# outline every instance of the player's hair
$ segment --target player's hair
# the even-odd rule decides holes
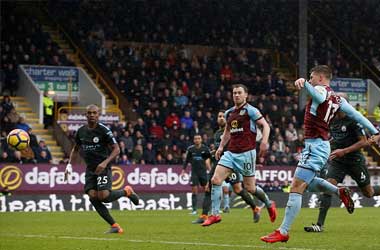
[[[99,113],[99,107],[95,104],[91,104],[86,107],[86,111],[90,110],[88,109],[96,108]]]
[[[222,109],[218,111],[218,113],[223,112],[221,113],[225,113],[225,110]]]
[[[232,85],[232,89],[242,87],[240,88],[244,88],[242,89],[246,92],[244,93],[248,93],[248,88],[243,84],[239,84],[241,83]]]
[[[316,72],[315,73],[324,75],[327,79],[331,80],[332,78],[332,72],[329,66],[325,65],[318,65],[314,67],[310,70],[310,73]]]
[[[199,133],[195,133],[197,134],[194,134],[193,138],[197,137],[195,136],[200,136],[202,139],[202,135]]]

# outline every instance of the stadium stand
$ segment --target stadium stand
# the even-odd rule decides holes
[[[94,64],[98,65],[116,88],[128,101],[133,111],[140,119],[129,118],[126,125],[116,124],[110,126],[124,149],[117,161],[127,163],[143,162],[142,156],[147,156],[148,145],[152,142],[156,157],[155,161],[149,156],[151,162],[181,163],[187,145],[191,144],[191,136],[201,131],[206,142],[212,143],[211,132],[215,127],[215,113],[218,109],[230,107],[231,103],[230,85],[237,81],[246,84],[254,95],[250,95],[250,101],[261,109],[270,123],[273,130],[271,150],[266,159],[262,159],[262,164],[270,160],[278,165],[285,164],[293,165],[297,160],[302,141],[302,121],[303,113],[297,106],[297,96],[293,97],[290,89],[286,87],[287,72],[282,72],[276,60],[276,51],[287,55],[296,66],[297,36],[297,18],[290,14],[299,6],[281,1],[242,1],[238,7],[228,1],[221,1],[210,4],[199,2],[189,4],[161,2],[154,3],[127,1],[100,2],[92,3],[85,1],[70,2],[58,1],[50,1],[48,7],[50,18],[54,15],[77,45],[85,49]],[[336,76],[359,76],[360,74],[339,52],[329,35],[324,42],[317,40],[319,30],[312,30],[309,39],[310,55],[318,61],[309,61],[310,66],[316,63],[326,63],[334,67]],[[71,58],[77,66],[85,66],[65,40],[64,36],[55,30],[54,26],[39,25],[37,21],[33,20],[38,30],[47,31],[51,36],[44,33],[49,50],[56,51],[52,58],[64,59]],[[284,18],[264,20],[267,13],[276,13]],[[331,52],[325,57],[321,51],[326,49]],[[109,105],[114,105],[113,100],[108,100]],[[208,22],[212,14],[214,22]]]
[[[64,154],[54,138],[51,131],[43,128],[43,125],[38,123],[37,115],[31,111],[31,104],[27,102],[25,98],[20,96],[15,96],[18,86],[18,81],[17,68],[19,64],[47,65],[58,66],[64,65],[69,66],[73,65],[61,48],[55,43],[52,40],[47,33],[43,32],[40,24],[36,18],[29,15],[15,4],[10,2],[4,2],[2,8],[7,9],[7,15],[2,15],[1,19],[2,21],[1,32],[2,36],[1,47],[1,71],[4,76],[2,94],[9,94],[18,117],[13,119],[15,123],[20,123],[22,119],[26,120],[29,126],[40,140],[45,140],[55,162],[61,160]],[[6,124],[2,124],[1,129],[3,131],[9,132]],[[15,155],[8,148],[8,155]],[[17,125],[9,125],[14,127]]]
[[[297,20],[288,14],[297,8],[296,4],[262,1],[244,1],[237,7],[226,1],[220,1],[211,5],[200,2],[190,5],[170,4],[163,2],[152,4],[146,2],[116,1],[111,4],[79,2],[70,5],[60,2],[51,2],[49,8],[50,12],[61,20],[67,20],[70,14],[70,22],[65,22],[65,27],[74,38],[83,45],[132,105],[133,111],[139,115],[151,130],[152,119],[156,121],[154,127],[173,116],[180,118],[189,110],[191,118],[204,130],[207,118],[212,128],[216,124],[213,115],[219,107],[227,108],[232,101],[228,91],[232,82],[238,81],[247,84],[254,95],[249,99],[272,114],[266,117],[272,122],[272,128],[294,126],[298,130],[302,130],[302,111],[298,111],[297,100],[288,95],[284,77],[275,70],[272,54],[267,52],[262,54],[244,48],[248,47],[279,49],[290,57],[296,66],[297,37],[296,28]],[[326,63],[333,67],[335,76],[360,76],[361,72],[347,63],[333,43],[331,34],[326,34],[326,41],[317,40],[319,30],[311,30],[309,41],[311,58],[317,58],[308,64]],[[175,146],[178,142],[178,135],[189,136],[186,132],[186,126],[177,121],[175,128],[169,123],[157,129]],[[274,151],[268,157],[277,155],[278,162],[295,162],[297,156],[293,142],[286,137],[285,131],[281,131],[273,144],[278,144],[284,141],[294,155],[290,157],[281,157]],[[220,46],[206,56],[197,56],[194,47],[185,44]],[[264,22],[265,11],[274,12],[280,10],[287,18],[281,18],[276,21]],[[146,141],[153,141],[159,154],[162,143],[156,138],[149,138],[143,133]],[[261,94],[270,95],[276,100],[269,100],[258,98]],[[321,50],[326,49],[331,52],[327,58],[323,57]],[[281,115],[277,107],[285,107],[285,115]],[[129,136],[135,137],[136,130],[129,130]],[[102,14],[94,16],[98,9],[102,9]],[[214,18],[212,22],[208,22],[211,12]],[[257,23],[266,23],[263,27],[257,27]],[[245,18],[236,19],[236,13]],[[193,29],[201,25],[202,29]],[[239,50],[233,49],[237,47],[243,48]],[[245,11],[247,15],[240,14]]]

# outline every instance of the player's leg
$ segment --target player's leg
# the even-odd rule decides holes
[[[380,195],[380,186],[371,186],[370,179],[370,175],[368,170],[365,164],[365,160],[364,157],[360,157],[360,160],[352,164],[353,166],[349,168],[348,173],[356,182],[358,186],[361,190],[364,196],[370,198],[374,196]]]
[[[309,184],[308,190],[312,192],[323,192],[331,195],[336,194],[341,200],[350,214],[354,212],[354,205],[353,201],[351,197],[351,192],[349,188],[347,187],[338,187],[321,178],[317,177]]]
[[[275,221],[277,216],[277,211],[276,207],[275,202],[270,200],[268,196],[262,189],[262,188],[256,185],[256,181],[254,176],[244,176],[243,179],[244,188],[253,195],[257,197],[258,199],[264,203],[267,209],[271,223]]]
[[[238,195],[251,207],[253,211],[257,208],[256,207],[258,208],[255,203],[252,197],[249,193],[243,186],[243,178],[241,174],[233,172],[229,177],[230,181],[231,186],[232,184],[233,190],[237,195]]]
[[[108,190],[100,190],[102,191],[97,191],[96,194],[97,198],[93,201],[90,202],[94,205],[94,206],[101,217],[107,221],[110,225],[111,226],[109,230],[105,233],[123,233],[123,230],[118,223],[115,222],[109,211],[105,206],[102,199],[109,196],[111,192]]]
[[[133,191],[132,187],[126,185],[124,189],[114,190],[112,190],[112,172],[111,168],[107,168],[103,173],[97,176],[97,187],[99,192],[98,193],[98,199],[103,202],[109,203],[119,199],[121,197],[127,196],[132,202],[133,204],[138,205],[139,201],[139,198],[137,194]],[[101,192],[101,191],[105,191],[106,192]]]
[[[314,139],[309,141],[302,153],[302,158],[300,162],[299,161],[299,166],[308,169],[313,169],[318,176],[325,166],[327,162],[328,157],[330,153],[330,145],[328,141],[323,141],[319,139]],[[312,192],[324,192],[330,194],[335,194],[339,195],[338,188],[324,179],[316,176],[309,182],[307,182],[308,186],[308,190]]]
[[[252,197],[249,193],[243,186],[241,181],[238,181],[240,182],[231,183],[234,192],[242,198],[245,202],[245,203],[251,207],[253,214],[253,219],[254,223],[258,223],[260,219],[261,209],[260,207],[256,206],[256,205]]]
[[[232,171],[232,170],[221,165],[217,165],[215,172],[211,180],[212,184],[211,194],[212,206],[212,214],[215,215],[219,214],[219,212],[221,201],[222,187],[222,183]]]
[[[318,225],[322,228],[324,226],[327,213],[331,205],[332,196],[331,194],[323,193],[322,192],[320,199],[320,205],[318,218],[317,225]],[[332,178],[329,178],[326,180],[336,186],[338,183],[338,181]]]
[[[373,197],[374,196],[379,196],[380,194],[380,186],[371,186],[370,184],[368,185],[367,185],[363,187],[361,187],[361,192],[362,190],[363,195],[369,198]]]
[[[265,204],[267,208],[271,222],[274,222],[277,216],[277,212],[275,202],[270,201],[266,193],[258,186],[256,186],[255,174],[256,160],[256,150],[252,150],[244,153],[243,154],[239,154],[235,162],[236,166],[235,166],[243,176],[243,180],[244,188],[253,195],[255,196]]]
[[[303,227],[306,232],[323,232],[323,228],[325,224],[325,220],[327,216],[327,213],[331,205],[332,194],[328,193],[321,193],[319,198],[320,204],[319,213],[317,223],[310,226]],[[336,187],[338,183],[342,183],[346,175],[347,168],[347,164],[342,164],[338,161],[334,160],[328,164],[327,174],[323,170],[320,177],[325,179]],[[310,190],[310,187],[307,188]]]
[[[207,215],[211,204],[210,200],[207,196],[206,193],[209,193],[209,185],[207,185],[208,183],[209,182],[207,173],[202,173],[204,174],[201,174],[199,179],[200,185],[201,185],[204,192],[204,196],[202,204],[202,215]]]
[[[197,213],[197,205],[198,187],[200,184],[200,182],[198,174],[194,172],[194,173],[191,174],[191,181],[192,199],[192,212],[189,214],[196,215]]]
[[[195,220],[191,222],[194,224],[202,224],[208,217],[209,212],[211,208],[211,186],[212,188],[211,178],[214,174],[216,166],[213,166],[209,174],[206,174],[207,180],[206,186],[205,187],[203,204],[202,205],[202,214]]]
[[[289,239],[289,234],[290,228],[301,208],[302,202],[302,195],[306,188],[308,183],[312,181],[316,174],[313,170],[309,169],[302,168],[298,166],[296,169],[291,186],[288,200],[285,211],[285,216],[279,229],[276,230],[272,233],[268,235],[261,237],[262,241],[271,243],[280,242],[287,242]]]
[[[223,213],[229,213],[230,211],[230,184],[225,181],[224,180],[222,184],[223,200]]]
[[[303,227],[306,232],[323,232],[323,230],[327,213],[331,205],[332,195],[330,194],[325,193],[321,193],[319,198],[320,204],[318,218],[317,222],[315,225],[314,223],[310,226]],[[333,179],[328,179],[329,182],[335,185],[337,185],[337,181]]]
[[[211,183],[209,183],[205,186],[204,187],[204,197],[202,205],[202,214],[195,220],[191,222],[194,224],[201,224],[208,218],[208,214],[210,210],[211,204],[211,193],[210,191]]]
[[[223,165],[218,164],[215,170],[215,172],[211,180],[212,184],[211,195],[212,211],[212,215],[208,217],[208,219],[201,225],[204,226],[208,226],[221,221],[221,216],[220,218],[219,212],[221,201],[222,187],[221,185],[224,180],[229,176],[232,171],[233,170]],[[230,152],[226,151],[219,162],[219,163],[223,163],[227,165],[231,164],[230,157],[228,156]]]
[[[123,229],[117,224],[107,208],[98,198],[98,192],[92,189],[87,192],[87,193],[90,197],[90,201],[99,215],[110,225],[110,229],[105,233],[123,233]]]
[[[304,169],[297,167],[292,183],[288,200],[285,212],[285,216],[281,225],[279,229],[282,235],[287,235],[293,222],[298,214],[301,208],[302,202],[302,195],[307,186],[307,181],[311,179],[315,174],[313,171]]]
[[[106,206],[103,204],[103,200],[110,195],[110,191],[112,188],[112,183],[110,177],[112,177],[112,172],[111,175],[106,170],[103,174],[99,175],[94,174],[92,171],[86,171],[86,178],[85,191],[90,197],[90,201],[95,208],[98,213],[104,220],[108,222],[111,227],[106,233],[123,233],[123,229],[114,220]]]
[[[115,224],[115,220],[113,218],[110,214],[109,211],[104,204],[100,201],[98,199],[97,191],[93,189],[89,190],[87,192],[88,196],[89,194],[91,204],[92,204],[99,215],[111,226]]]
[[[90,201],[99,215],[109,224],[112,226],[115,222],[115,221],[110,214],[108,210],[102,202],[98,200],[97,183],[97,176],[94,172],[87,169],[86,171],[85,178],[85,184],[84,189],[85,193],[89,195]]]

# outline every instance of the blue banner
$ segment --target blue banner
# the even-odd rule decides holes
[[[32,66],[26,65],[24,66],[25,70],[32,79],[33,81],[38,82],[64,82],[66,83],[70,81],[73,83],[77,83],[79,79],[79,72],[77,68],[75,67],[60,67],[38,66]]]
[[[368,87],[367,81],[363,79],[351,78],[334,78],[330,83],[331,88],[336,92],[355,93],[367,93]]]

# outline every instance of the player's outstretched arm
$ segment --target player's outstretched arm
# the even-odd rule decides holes
[[[300,78],[295,81],[295,85],[298,90],[300,90],[303,88],[305,88],[309,95],[312,97],[313,101],[319,104],[325,101],[327,92],[324,87],[318,86],[314,87],[307,81],[303,78]]]
[[[342,157],[347,154],[358,150],[365,147],[369,145],[369,143],[366,137],[367,136],[361,136],[357,139],[360,139],[355,143],[353,144],[348,147],[340,149],[337,149],[332,152],[331,153],[329,159],[330,160],[335,159],[333,158],[338,158]]]
[[[321,86],[317,86],[313,87],[310,83],[306,81],[304,84],[306,90],[311,97],[312,97],[313,101],[319,104],[322,103],[326,100],[327,92],[325,88]]]
[[[66,165],[65,174],[65,181],[67,181],[69,176],[72,174],[72,166],[71,164],[72,158],[74,154],[74,153],[78,151],[79,147],[77,144],[75,144],[70,153],[68,164]]]
[[[348,115],[348,116],[356,121],[369,130],[372,135],[376,135],[380,133],[379,132],[370,121],[366,118],[359,112],[352,107],[345,99],[341,97],[342,103],[341,101],[340,110],[342,111]]]

